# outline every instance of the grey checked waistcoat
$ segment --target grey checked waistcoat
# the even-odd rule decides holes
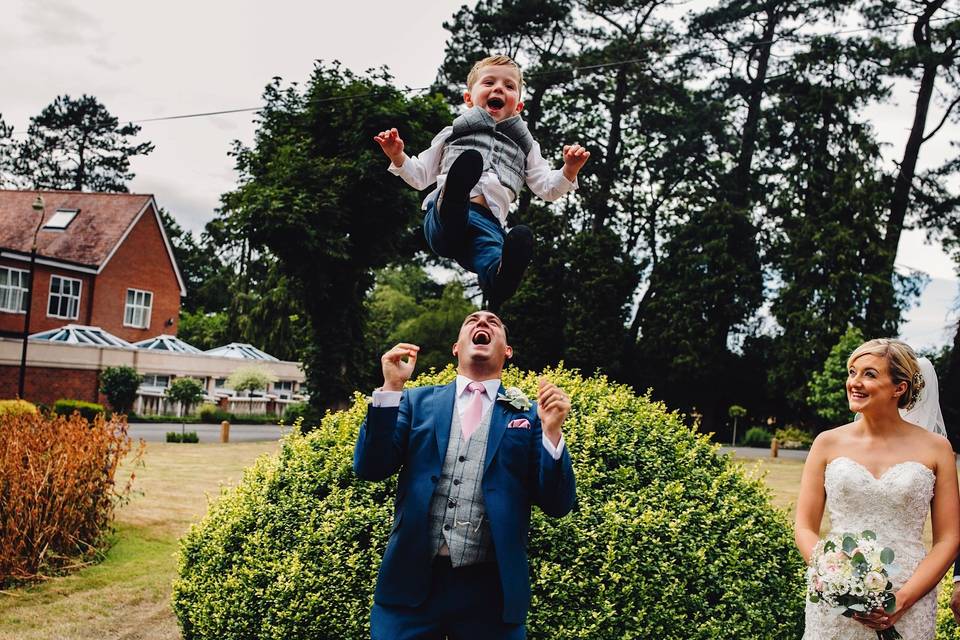
[[[430,506],[430,528],[432,544],[432,556],[436,556],[445,542],[448,547],[452,566],[457,567],[494,560],[494,552],[489,525],[486,516],[481,484],[493,406],[492,402],[482,417],[478,427],[467,441],[463,440],[459,412],[454,408],[449,441],[442,468],[441,477],[434,491]]]
[[[456,118],[453,123],[453,130],[445,145],[441,162],[441,173],[446,174],[458,156],[465,150],[474,149],[481,153],[484,163],[483,172],[494,171],[502,184],[511,190],[515,197],[521,190],[525,180],[526,158],[533,146],[534,140],[522,118],[517,115],[497,123],[493,117],[482,108],[475,106]]]

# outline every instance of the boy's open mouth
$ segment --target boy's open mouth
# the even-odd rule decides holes
[[[503,108],[504,104],[505,104],[503,100],[499,98],[494,97],[487,100],[487,106],[494,109],[499,109]]]
[[[476,331],[472,337],[473,344],[478,345],[485,345],[490,344],[491,340],[490,334],[484,329],[481,329]]]

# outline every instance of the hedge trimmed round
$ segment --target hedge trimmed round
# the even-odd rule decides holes
[[[533,598],[527,624],[529,638],[557,640],[651,638],[663,640],[770,638],[800,638],[803,618],[803,568],[786,515],[772,506],[763,483],[717,452],[707,437],[685,426],[680,415],[601,376],[582,378],[577,372],[558,368],[542,373],[571,395],[573,408],[563,430],[577,477],[578,503],[571,514],[557,521],[533,510],[530,539]],[[352,449],[367,406],[359,393],[350,409],[325,416],[320,426],[308,434],[287,436],[278,455],[261,457],[234,490],[227,490],[182,540],[172,602],[186,640],[369,638],[368,618],[377,571],[392,519],[396,481],[362,482],[352,472]],[[539,374],[507,370],[503,384],[518,386],[533,399]],[[418,377],[415,386],[448,383],[456,374],[450,369]]]

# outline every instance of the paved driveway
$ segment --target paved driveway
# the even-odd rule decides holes
[[[277,440],[290,431],[290,426],[230,424],[230,442],[244,442]],[[181,423],[131,423],[129,433],[134,440],[141,438],[148,442],[165,442],[167,432],[172,431],[181,432]],[[215,443],[220,442],[220,424],[191,424],[187,423],[183,428],[187,432],[196,430],[200,443]]]

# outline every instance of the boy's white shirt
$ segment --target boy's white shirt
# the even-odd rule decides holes
[[[426,209],[428,203],[443,186],[447,175],[439,173],[444,144],[454,130],[451,125],[442,130],[433,140],[430,147],[415,157],[405,155],[403,164],[399,168],[391,162],[388,171],[399,176],[413,188],[421,191],[436,181],[437,187],[424,200],[421,208]],[[578,188],[578,181],[568,181],[560,169],[552,169],[541,153],[539,144],[535,141],[526,158],[525,182],[534,194],[547,201],[553,201]],[[471,197],[482,195],[491,211],[505,228],[510,204],[513,199],[512,191],[500,183],[496,173],[490,171],[483,174],[471,193]]]

